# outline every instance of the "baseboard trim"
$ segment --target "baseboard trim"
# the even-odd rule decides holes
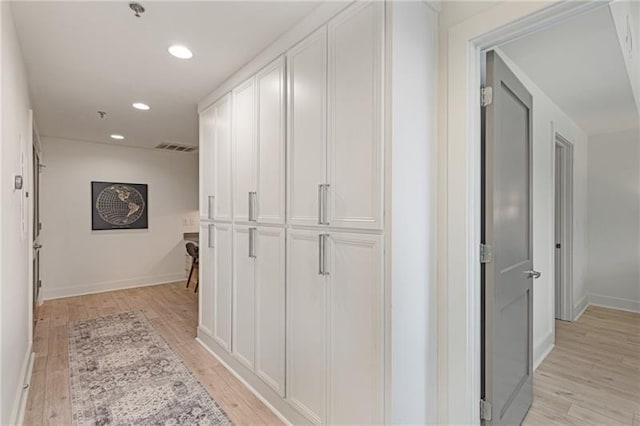
[[[165,284],[186,280],[185,272],[155,276],[144,277],[114,281],[110,281],[53,289],[48,289],[43,286],[43,300],[50,300],[90,294],[100,293],[131,288],[150,286]]]
[[[212,337],[205,333],[198,326],[196,341],[201,345],[229,371],[233,375],[272,412],[277,417],[287,425],[310,424],[309,420],[301,414],[257,376],[223,349],[219,345]]]
[[[32,371],[35,357],[32,351],[32,346],[30,343],[21,368],[21,373],[20,375],[21,379],[15,392],[14,403],[10,420],[11,424],[19,425],[23,423],[31,382]]]
[[[588,297],[590,305],[598,306],[631,312],[640,313],[640,301],[630,299],[620,298],[589,293]]]
[[[534,372],[543,361],[546,357],[553,349],[555,347],[554,342],[554,338],[555,336],[553,331],[551,331],[538,343],[534,347]]]
[[[574,315],[573,321],[577,321],[582,315],[585,311],[589,305],[589,300],[588,295],[585,294],[579,301],[575,304],[573,309]]]

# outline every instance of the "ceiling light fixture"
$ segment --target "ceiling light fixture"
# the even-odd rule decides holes
[[[136,102],[132,104],[133,107],[139,110],[141,110],[146,111],[150,109],[150,106],[144,103],[138,102]]]
[[[117,134],[112,134],[109,136],[113,139],[117,140],[121,140],[125,139],[123,135]]]
[[[180,45],[173,45],[168,48],[169,53],[175,57],[182,59],[188,59],[192,58],[193,54],[192,53],[187,47]]]

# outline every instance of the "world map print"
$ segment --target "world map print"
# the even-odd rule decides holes
[[[98,195],[96,203],[96,208],[101,218],[109,224],[119,226],[126,225],[130,225],[140,219],[145,208],[145,203],[141,193],[134,188],[123,184],[116,184],[103,189]]]
[[[101,182],[93,181],[92,186],[92,230],[142,229],[148,229],[148,186],[144,184],[109,182]]]

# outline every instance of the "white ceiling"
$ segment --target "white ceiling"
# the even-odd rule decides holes
[[[136,18],[126,2],[13,2],[12,8],[26,66],[37,125],[40,135],[142,147],[153,147],[165,141],[189,145],[198,145],[197,102],[316,7],[317,1],[295,2],[287,1],[251,2],[161,2],[139,1],[147,9],[141,18]],[[168,54],[167,49],[171,44],[184,44],[194,52],[191,60],[180,60]],[[132,108],[132,102],[143,102],[152,106],[150,111],[139,111]],[[126,137],[125,141],[115,142],[108,136],[118,132]],[[106,119],[99,119],[98,110],[107,111]]]
[[[572,19],[502,46],[501,48],[539,87],[587,133],[594,134],[635,127],[638,125],[638,115],[622,53],[609,7],[605,6]]]

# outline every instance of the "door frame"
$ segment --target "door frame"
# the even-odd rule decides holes
[[[574,150],[573,144],[559,133],[554,130],[554,223],[557,229],[558,223],[556,208],[558,179],[560,179],[561,193],[561,212],[560,241],[557,240],[557,230],[554,233],[556,238],[555,243],[560,243],[561,271],[563,278],[558,292],[557,271],[557,265],[554,261],[554,296],[560,294],[560,301],[554,299],[554,308],[560,303],[559,320],[573,321],[573,192]],[[556,154],[558,150],[562,151],[562,155],[559,159]],[[560,176],[556,173],[560,165]]]
[[[439,163],[440,186],[438,205],[439,236],[438,285],[438,302],[432,308],[445,307],[438,310],[439,335],[438,356],[438,423],[465,424],[480,425],[481,365],[480,359],[481,343],[481,278],[480,269],[481,215],[481,111],[480,100],[482,52],[597,8],[607,6],[610,0],[585,2],[558,1],[552,4],[545,2],[507,2],[498,4],[450,28],[445,35],[445,50],[440,57],[445,59],[441,65],[444,75],[440,96],[445,99],[440,102],[443,125],[440,130]]]

